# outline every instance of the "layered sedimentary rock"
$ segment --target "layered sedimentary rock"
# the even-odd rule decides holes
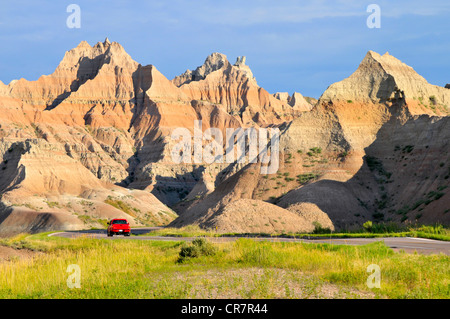
[[[388,53],[381,55],[373,51],[369,51],[356,71],[351,76],[344,80],[333,84],[324,92],[321,98],[322,101],[357,101],[367,103],[382,103],[396,99],[404,99],[413,114],[421,114],[425,113],[430,114],[444,115],[448,114],[448,106],[450,106],[450,92],[441,87],[430,84],[411,67],[405,64]]]
[[[16,231],[36,231],[35,223],[45,216],[54,222],[39,222],[40,230],[53,228],[69,229],[95,226],[108,218],[128,216],[132,224],[164,224],[171,221],[176,215],[150,193],[127,190],[123,193],[120,187],[113,185],[129,177],[129,160],[135,153],[135,140],[129,131],[136,103],[137,79],[135,73],[140,67],[119,44],[106,40],[91,46],[83,41],[75,48],[67,52],[54,73],[31,82],[22,79],[1,87],[0,109],[0,131],[2,164],[0,181],[2,197],[2,222],[0,229],[1,234],[13,232],[15,220],[23,223]],[[58,218],[48,217],[57,214]]]
[[[223,54],[213,53],[205,61],[203,65],[199,67],[194,71],[187,71],[180,76],[174,78],[172,82],[179,87],[190,99],[195,100],[207,101],[216,105],[225,112],[231,114],[243,123],[243,125],[249,125],[254,122],[258,125],[263,126],[280,123],[291,120],[300,112],[287,103],[279,100],[258,85],[250,69],[245,63],[245,57],[238,58],[236,63],[232,65]]]
[[[449,223],[448,206],[449,162],[448,147],[449,135],[448,108],[450,98],[448,89],[431,85],[411,68],[388,54],[382,56],[370,50],[351,77],[331,85],[318,100],[304,97],[298,92],[270,94],[258,85],[245,57],[238,57],[234,65],[221,53],[212,53],[200,67],[169,80],[153,65],[143,66],[133,60],[120,44],[106,40],[91,46],[84,41],[68,52],[54,72],[35,81],[17,80],[6,85],[0,81],[0,234],[57,229],[76,229],[102,225],[107,218],[126,217],[135,225],[183,225],[194,224],[224,232],[309,232],[318,227],[336,229],[359,227],[367,220],[405,222],[420,221]],[[173,163],[172,151],[179,141],[171,136],[176,129],[185,127],[194,140],[196,121],[201,121],[201,132],[216,127],[225,137],[228,128],[276,128],[280,129],[280,168],[275,174],[261,175],[260,163],[237,162],[208,163],[202,162]],[[209,141],[202,139],[201,144],[204,149]]]
[[[291,122],[281,125],[280,147],[283,152],[279,171],[275,174],[258,176],[249,165],[227,182],[232,182],[232,187],[227,188],[220,185],[202,200],[180,207],[180,216],[172,225],[195,223],[207,227],[214,219],[216,226],[221,219],[214,217],[221,215],[233,201],[242,198],[264,200],[290,210],[312,204],[310,213],[301,216],[311,223],[317,223],[326,228],[344,229],[359,228],[364,221],[410,223],[450,222],[448,211],[448,195],[450,161],[448,149],[450,127],[447,106],[448,97],[446,89],[430,85],[412,69],[389,55],[380,56],[374,52],[369,52],[356,70],[349,78],[331,85],[324,93],[311,111],[301,114]],[[420,104],[431,93],[435,96],[436,106]],[[276,93],[275,98],[288,102],[289,93]]]
[[[122,74],[134,72],[138,65],[125,51],[121,45],[115,42],[111,43],[106,39],[103,43],[100,42],[91,47],[87,42],[83,41],[75,48],[67,52],[61,62],[52,74],[42,76],[36,81],[29,81],[22,79],[13,82],[8,85],[11,97],[17,98],[40,109],[50,109],[54,107],[71,96],[78,99],[83,97],[91,100],[95,100],[99,98],[131,98],[127,92],[130,88],[119,79],[126,77]],[[89,82],[95,78],[97,79],[93,85]],[[117,78],[118,81],[112,81]],[[77,92],[80,88],[81,92]],[[133,88],[131,85],[131,92]]]
[[[312,109],[313,105],[304,98],[302,94],[295,92],[290,96],[287,92],[278,92],[272,95],[274,96],[274,97],[281,101],[286,103],[291,106],[297,111],[309,111]]]
[[[186,81],[170,81],[152,65],[142,66],[132,59],[120,44],[106,40],[92,46],[84,41],[65,54],[61,62],[52,74],[42,76],[36,81],[16,80],[6,85],[0,82],[0,129],[2,169],[0,180],[2,198],[3,230],[11,228],[18,215],[23,217],[24,224],[16,229],[35,231],[41,224],[41,230],[58,227],[69,229],[97,225],[105,218],[115,214],[128,214],[133,224],[162,224],[170,222],[176,215],[149,192],[173,205],[199,185],[193,192],[207,193],[214,188],[214,179],[228,164],[218,165],[213,169],[207,169],[210,181],[203,187],[199,184],[204,178],[205,168],[190,164],[174,166],[169,153],[175,142],[171,138],[171,131],[183,126],[193,132],[194,120],[202,120],[202,131],[210,127],[219,128],[224,134],[227,128],[237,128],[247,124],[252,125],[272,124],[260,115],[266,113],[279,119],[284,115],[273,115],[269,94],[258,86],[244,58],[238,58],[236,65],[231,65],[223,54],[215,53],[208,57],[205,63],[194,72],[186,72]],[[191,88],[178,88],[182,84],[194,87],[200,81],[205,88],[218,88],[220,92],[200,93]],[[249,107],[253,109],[252,115],[241,116],[236,110]],[[294,109],[287,104],[286,118],[292,118]],[[224,92],[227,80],[233,80],[228,92]],[[120,187],[143,189],[143,193],[127,190]],[[249,96],[255,96],[250,106],[246,103]],[[286,107],[277,102],[275,107],[281,110]],[[79,202],[86,203],[87,207],[80,206]],[[58,213],[58,218],[48,217]],[[45,225],[45,218],[52,221]]]

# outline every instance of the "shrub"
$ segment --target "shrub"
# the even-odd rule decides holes
[[[308,174],[303,174],[297,175],[297,180],[300,184],[304,184],[310,181],[311,180],[316,179],[319,175],[312,173],[306,173]]]
[[[437,191],[430,191],[427,195],[427,197],[431,199],[432,200],[436,200],[441,198],[444,194],[444,193]]]
[[[366,161],[368,166],[371,171],[377,170],[378,171],[382,170],[382,164],[380,160],[375,157],[371,156],[366,156]]]
[[[316,221],[312,223],[315,227],[314,231],[313,229],[313,234],[327,234],[331,233],[331,230],[329,228],[325,228],[318,222]]]
[[[410,207],[407,205],[403,206],[401,209],[397,210],[397,212],[396,213],[400,215],[404,215],[408,213],[410,211]]]
[[[49,201],[46,202],[49,208],[60,208],[60,206],[58,202],[47,202]]]
[[[320,154],[322,153],[322,149],[319,147],[314,147],[309,150],[311,151],[315,154]]]
[[[363,227],[366,231],[371,232],[373,225],[372,221],[368,221],[364,223],[363,226]]]
[[[414,145],[407,145],[402,149],[403,153],[411,153],[414,149]]]
[[[430,102],[434,105],[436,105],[436,97],[433,95],[429,97]]]
[[[216,247],[205,239],[203,238],[198,238],[193,240],[191,244],[184,243],[181,248],[179,253],[179,257],[178,262],[182,262],[190,258],[195,258],[203,256],[213,256],[216,252]]]
[[[405,228],[400,226],[397,224],[393,222],[389,223],[383,223],[385,222],[381,223],[376,223],[372,225],[371,230],[372,233],[392,233],[405,231]]]

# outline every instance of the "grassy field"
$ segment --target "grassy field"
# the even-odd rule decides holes
[[[253,233],[244,234],[240,233],[219,233],[212,230],[205,230],[194,225],[178,228],[164,228],[145,234],[141,236],[162,236],[185,237],[194,237],[198,236],[213,237],[223,237],[227,236],[246,237],[280,237],[303,238],[370,238],[393,237],[412,237],[432,239],[446,241],[450,241],[450,229],[441,225],[427,226],[403,227],[393,224],[375,224],[372,228],[355,230],[351,232],[338,232],[334,233],[325,229],[319,228],[315,233],[283,233],[279,234]]]
[[[20,235],[13,238],[0,240],[0,244],[18,249],[28,249],[36,252],[35,257],[0,262],[0,298],[246,298],[450,298],[450,257],[443,255],[426,255],[395,253],[381,242],[361,246],[351,246],[319,244],[259,242],[248,239],[212,244],[203,239],[196,241],[197,245],[191,243],[130,240],[102,240],[86,238],[69,239],[39,235]],[[366,283],[371,273],[367,272],[367,267],[372,264],[380,266],[381,288],[369,288]],[[67,272],[68,266],[73,264],[80,266],[80,288],[68,288],[67,281],[73,271]]]

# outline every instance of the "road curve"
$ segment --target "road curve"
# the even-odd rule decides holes
[[[446,255],[450,255],[450,242],[427,239],[406,237],[367,238],[351,238],[343,239],[337,238],[323,239],[307,239],[291,238],[269,237],[250,237],[251,239],[260,241],[285,242],[323,243],[341,245],[363,245],[378,241],[384,241],[384,243],[395,251],[404,251],[409,253],[434,254],[442,253]],[[148,240],[171,241],[192,241],[196,237],[173,237],[151,236],[129,236],[131,237],[119,236],[107,237],[106,230],[83,230],[79,231],[68,231],[53,233],[48,236],[53,236],[69,238],[87,237],[100,239],[119,240],[123,239],[130,240]],[[144,235],[161,227],[147,227],[145,228],[132,228],[132,235]],[[209,237],[210,241],[219,243],[222,242],[233,241],[241,237],[227,237]]]

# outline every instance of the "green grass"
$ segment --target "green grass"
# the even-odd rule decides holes
[[[58,202],[46,201],[47,204],[49,208],[60,208],[60,204]]]
[[[308,174],[303,174],[297,175],[297,179],[298,183],[303,184],[304,184],[312,180],[316,179],[319,175],[314,173],[306,173]]]
[[[446,241],[450,241],[450,230],[439,224],[428,226],[417,226],[411,227],[401,226],[397,224],[380,222],[381,223],[373,223],[369,230],[365,228],[357,229],[351,231],[341,232],[331,232],[325,229],[316,229],[311,233],[257,233],[219,233],[212,229],[203,229],[195,225],[191,225],[179,228],[164,228],[139,236],[155,236],[178,237],[195,237],[199,236],[212,237],[273,237],[296,238],[371,238],[394,237],[411,237],[432,239]]]
[[[317,238],[361,238],[371,238],[394,237],[406,237],[425,238],[446,241],[450,241],[450,230],[439,224],[426,226],[418,226],[410,227],[403,226],[393,223],[386,223],[383,222],[379,223],[372,223],[370,227],[366,222],[367,226],[362,229],[353,230],[352,232],[340,232],[328,234],[295,234],[294,237]]]
[[[136,215],[132,207],[128,204],[120,200],[114,199],[110,196],[108,196],[108,197],[104,202],[124,212],[133,217],[136,217]]]
[[[380,298],[450,298],[450,257],[443,255],[426,255],[395,253],[381,242],[360,246],[317,244],[261,242],[245,239],[212,245],[214,253],[193,254],[179,263],[180,254],[184,247],[190,247],[177,242],[126,240],[102,240],[86,238],[72,239],[49,237],[43,234],[29,236],[22,235],[0,241],[5,245],[40,250],[43,254],[27,260],[18,259],[0,263],[0,298],[87,298],[91,299],[102,298],[229,298],[325,298],[330,289],[336,291],[329,297],[354,298],[360,296]],[[381,289],[371,289],[366,286],[368,275],[367,267],[372,264],[380,265],[381,273]],[[68,272],[67,267],[72,264],[80,266],[80,289],[67,287]]]
[[[154,236],[177,237],[197,237],[201,236],[210,237],[216,237],[221,235],[213,230],[208,230],[202,229],[196,225],[189,225],[184,227],[178,228],[164,228],[153,231],[147,234],[143,234],[142,236]]]
[[[322,153],[322,149],[319,147],[314,147],[309,149],[311,150],[308,153],[307,151],[307,155],[311,157],[312,156],[317,156]]]

